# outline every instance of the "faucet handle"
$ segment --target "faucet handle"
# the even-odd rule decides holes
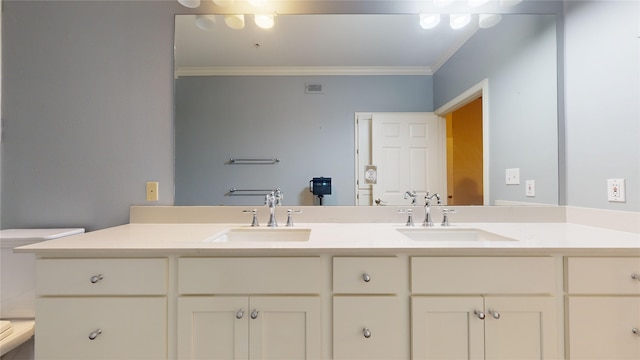
[[[254,227],[258,227],[259,225],[257,217],[257,213],[258,213],[257,209],[253,209],[251,210],[243,210],[243,213],[252,213],[252,221],[251,226]]]
[[[407,221],[405,225],[409,227],[412,226],[414,226],[414,223],[412,215],[413,213],[413,209],[401,210],[403,209],[397,211],[401,214],[407,213],[408,217],[407,216]]]
[[[302,211],[300,210],[296,210],[288,209],[287,212],[287,221],[285,226],[289,227],[293,227],[294,225],[292,219],[292,214],[295,213],[302,213]]]
[[[448,217],[448,214],[452,213],[456,213],[455,209],[450,209],[444,208],[443,210],[442,208],[443,215],[443,219],[441,225],[442,226],[448,226],[450,225]]]

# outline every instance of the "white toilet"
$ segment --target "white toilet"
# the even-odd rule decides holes
[[[35,254],[14,253],[12,248],[39,242],[77,234],[85,232],[83,228],[60,228],[58,229],[14,229],[0,230],[0,248],[1,252],[0,263],[0,353],[2,360],[17,359],[28,359],[33,358],[33,341],[28,341],[33,337],[35,322]]]

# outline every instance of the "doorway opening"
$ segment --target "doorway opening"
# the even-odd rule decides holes
[[[447,199],[448,205],[489,205],[489,113],[488,79],[484,79],[435,111],[436,114],[446,119],[447,147]]]

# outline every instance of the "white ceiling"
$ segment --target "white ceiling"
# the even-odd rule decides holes
[[[463,30],[452,30],[448,25],[448,15],[443,15],[441,24],[434,29],[428,30],[420,28],[418,14],[339,15],[318,14],[314,15],[281,15],[276,17],[274,28],[266,30],[259,28],[254,24],[253,15],[246,15],[245,28],[241,30],[234,30],[226,26],[222,15],[217,15],[213,30],[202,30],[195,25],[195,15],[176,15],[175,63],[177,75],[295,73],[318,74],[322,73],[333,74],[347,73],[432,74],[442,64],[477,30],[477,15],[473,15],[472,23]]]

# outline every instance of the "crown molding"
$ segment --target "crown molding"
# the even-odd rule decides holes
[[[432,67],[426,66],[321,66],[317,67],[313,66],[307,67],[184,67],[176,68],[175,73],[175,77],[186,76],[298,76],[302,75],[309,76],[334,76],[338,75],[342,76],[383,75],[397,75],[412,76],[433,75]]]

